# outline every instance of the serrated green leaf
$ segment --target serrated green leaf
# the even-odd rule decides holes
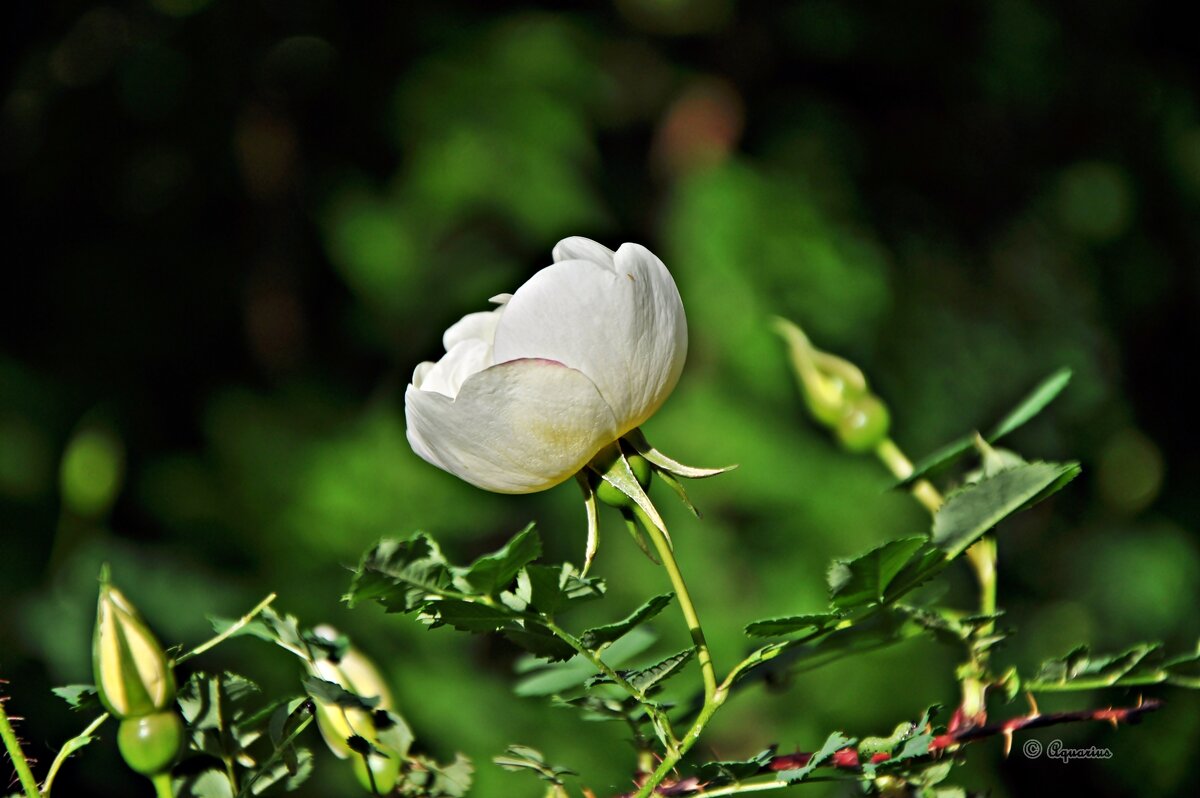
[[[379,704],[381,700],[381,696],[362,696],[347,690],[338,684],[311,675],[303,678],[302,683],[307,693],[315,700],[346,709],[354,709],[368,711],[374,710]]]
[[[1014,408],[1006,414],[987,437],[987,442],[994,442],[1022,426],[1034,417],[1059,395],[1069,382],[1072,374],[1070,369],[1065,367],[1056,371],[1042,381]],[[921,459],[914,465],[913,474],[898,482],[895,487],[906,487],[947,467],[973,448],[975,434],[968,434],[954,440]]]
[[[529,524],[500,549],[493,553],[482,556],[469,566],[461,577],[476,593],[490,596],[509,586],[521,569],[541,555],[542,544],[533,524]]]
[[[579,654],[564,662],[552,663],[531,657],[526,661],[518,663],[517,671],[531,674],[515,684],[514,693],[520,696],[549,696],[582,687],[587,679],[595,673],[595,667]],[[642,627],[633,630],[607,648],[600,656],[601,660],[611,667],[618,667],[647,650],[657,640],[657,636]]]
[[[1034,462],[1008,469],[957,491],[949,496],[934,518],[932,537],[934,544],[945,552],[948,558],[955,558],[1006,517],[1047,497],[1058,490],[1081,472],[1077,463],[1060,463]]]
[[[410,758],[403,783],[399,787],[399,793],[406,798],[464,798],[469,791],[473,778],[474,769],[470,760],[461,754],[457,754],[455,760],[448,765],[441,765],[428,757],[418,756]]]
[[[767,637],[806,636],[824,631],[838,622],[840,616],[832,613],[817,613],[766,619],[753,622],[745,627],[745,634],[751,637]]]
[[[828,582],[833,606],[843,611],[883,604],[895,600],[937,572],[942,566],[943,556],[932,547],[925,537],[910,537],[887,542],[851,560],[835,561],[828,571]]]
[[[457,599],[446,599],[429,603],[425,610],[435,618],[435,625],[449,625],[461,631],[478,632],[498,631],[518,615],[507,607],[488,605],[476,602]]]
[[[354,574],[349,591],[342,599],[352,607],[363,601],[376,600],[390,612],[410,612],[423,606],[428,596],[442,594],[452,583],[452,571],[434,540],[422,532],[406,540],[385,539],[364,554]]]
[[[666,593],[651,598],[622,620],[612,624],[591,628],[584,631],[581,637],[582,644],[589,649],[596,649],[603,645],[614,642],[641,624],[657,616],[664,608],[668,606],[674,597],[674,593]]]
[[[548,627],[527,619],[522,626],[506,626],[502,633],[510,640],[536,656],[555,662],[569,659],[577,653],[572,647],[552,632]]]
[[[575,771],[565,767],[553,765],[547,762],[545,756],[539,751],[530,747],[521,745],[509,745],[504,754],[493,758],[493,762],[503,769],[511,772],[524,771],[532,772],[542,780],[558,786],[563,786],[563,776],[577,775]]]
[[[552,617],[572,604],[601,597],[605,594],[604,580],[594,577],[585,577],[569,563],[555,566],[543,565],[529,565],[519,574],[517,595],[535,611]]]
[[[854,744],[854,738],[848,737],[837,731],[831,733],[819,750],[813,753],[808,762],[801,768],[781,772],[777,775],[779,780],[792,784],[804,781],[815,769],[823,764],[838,751]]]
[[[71,709],[78,711],[85,711],[102,710],[96,688],[92,685],[80,685],[76,684],[57,687],[52,688],[52,693],[68,703]]]
[[[735,761],[717,761],[705,763],[698,768],[697,777],[708,786],[715,786],[743,780],[754,776],[762,772],[768,765],[774,756],[777,749],[773,746],[748,759]]]
[[[1200,648],[1195,652],[1167,658],[1158,643],[1141,643],[1117,654],[1107,655],[1092,655],[1087,646],[1079,646],[1064,656],[1043,662],[1033,677],[1024,681],[1023,688],[1032,692],[1044,692],[1167,684],[1200,690]]]
[[[617,671],[620,675],[636,689],[644,693],[658,686],[681,671],[696,653],[696,648],[689,648],[667,657],[645,668],[626,671]],[[608,676],[601,674],[588,680],[585,686],[590,687],[601,684],[608,684],[613,682]]]

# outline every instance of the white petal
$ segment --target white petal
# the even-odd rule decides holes
[[[459,343],[470,340],[477,340],[484,341],[490,346],[494,338],[496,326],[503,311],[502,307],[491,311],[472,313],[465,316],[449,328],[443,335],[443,346],[448,353]]]
[[[581,237],[571,237],[562,240],[554,247],[552,255],[554,263],[570,260],[585,260],[606,266],[610,269],[614,268],[614,254],[612,250],[592,240]]]
[[[522,359],[494,366],[471,376],[462,385],[455,399],[410,385],[405,396],[408,437],[415,451],[428,461],[481,488],[502,493],[528,493],[547,489],[575,475],[601,447],[617,438],[615,418],[592,382],[578,371],[548,360]]]
[[[660,407],[676,384],[686,359],[687,329],[682,303],[674,282],[662,262],[642,246],[626,243],[614,254],[614,270],[590,260],[565,260],[541,270],[520,288],[506,306],[495,335],[494,356],[496,363],[521,358],[543,358],[557,361],[583,372],[592,380],[615,415],[621,435],[644,422]],[[592,243],[582,239],[566,239],[555,251],[581,251]]]
[[[467,339],[456,344],[436,364],[419,374],[414,373],[414,385],[425,391],[433,391],[444,395],[452,399],[458,394],[461,386],[468,377],[492,365],[492,348],[489,342],[478,339]]]

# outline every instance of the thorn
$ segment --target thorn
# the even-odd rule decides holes
[[[1031,692],[1026,692],[1026,697],[1030,707],[1030,717],[1035,718],[1041,715],[1038,705],[1034,696]]]
[[[1001,733],[1003,734],[1005,740],[1004,753],[1006,759],[1010,754],[1013,742],[1013,732],[1010,728]]]
[[[1113,727],[1115,729],[1119,727],[1119,722],[1116,713],[1112,713],[1112,709],[1111,705],[1108,709],[1109,714],[1107,718]]]

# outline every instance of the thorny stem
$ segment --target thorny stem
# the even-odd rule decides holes
[[[975,574],[980,591],[979,610],[982,615],[994,615],[997,608],[997,592],[996,571],[997,551],[994,538],[989,536],[981,539],[966,550],[966,556]],[[984,650],[976,651],[972,645],[966,675],[963,681],[963,712],[970,721],[983,717],[986,709],[986,683],[984,679],[987,670],[988,652]],[[897,479],[906,479],[914,473],[913,464],[891,439],[885,439],[876,449],[876,455]],[[944,497],[928,480],[919,479],[911,487],[911,494],[934,516],[944,503]],[[979,637],[988,637],[994,630],[994,623],[988,622],[979,628]]]
[[[698,740],[703,730],[715,712],[724,702],[728,694],[728,681],[718,687],[711,655],[699,619],[680,571],[670,543],[660,529],[649,519],[636,503],[632,509],[653,543],[661,561],[668,574],[695,646],[704,684],[704,702],[699,713],[691,726],[674,750],[668,750],[653,774],[640,786],[635,798],[646,798],[654,793],[657,787],[675,767],[682,757]]]
[[[0,735],[7,750],[26,798],[38,798],[39,792],[37,781],[32,772],[26,757],[4,707],[4,699],[0,699]]]
[[[937,756],[942,752],[970,742],[997,736],[1003,736],[1009,746],[1014,732],[1076,722],[1102,721],[1114,724],[1137,722],[1143,714],[1161,709],[1162,701],[1149,699],[1130,707],[1098,709],[1046,714],[1036,712],[991,725],[967,726],[934,737],[925,756]],[[770,781],[727,785],[711,790],[705,790],[701,787],[686,794],[702,798],[716,798],[786,788],[794,784],[777,778]],[[762,774],[775,773],[802,768],[810,762],[813,755],[810,751],[773,757],[763,765]],[[864,763],[857,750],[851,746],[835,752],[824,765],[839,770],[857,772]],[[886,753],[876,753],[866,761],[871,764],[885,762],[891,757]]]

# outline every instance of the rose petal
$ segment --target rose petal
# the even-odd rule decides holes
[[[557,361],[587,374],[613,411],[620,435],[644,422],[661,406],[677,382],[687,355],[687,327],[680,295],[668,271],[657,257],[637,244],[624,244],[614,255],[612,266],[592,260],[563,260],[538,272],[512,296],[496,330],[493,359],[498,363],[521,358],[544,358]],[[601,258],[607,249],[585,239],[567,239],[555,248],[555,257],[571,253]]]
[[[592,240],[581,237],[570,237],[560,241],[554,248],[552,254],[553,262],[557,263],[568,260],[585,260],[606,266],[610,269],[614,269],[614,252],[606,247]]]
[[[494,310],[472,313],[465,316],[449,328],[443,335],[443,345],[446,351],[450,352],[456,344],[470,340],[477,340],[484,341],[490,346],[494,338],[496,327],[504,308],[500,307]]]
[[[410,385],[405,396],[408,437],[415,452],[426,460],[483,489],[504,493],[527,493],[548,489],[571,477],[583,467],[601,447],[618,437],[614,415],[591,381],[583,373],[556,362],[539,359],[520,359],[487,368],[467,378],[455,399]]]
[[[425,369],[419,368],[414,373],[413,385],[421,390],[437,392],[452,399],[459,393],[461,385],[468,377],[492,365],[492,348],[489,342],[478,339],[467,339],[457,344],[432,367]]]

